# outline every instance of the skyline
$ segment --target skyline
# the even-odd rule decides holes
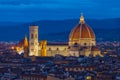
[[[83,12],[85,17],[89,19],[96,19],[113,18],[120,18],[120,9],[119,0],[114,1],[112,0],[105,0],[107,1],[101,0],[90,0],[92,1],[86,0],[74,0],[76,1],[70,0],[64,0],[66,1],[60,0],[27,0],[9,0],[10,1],[4,0],[0,0],[0,17],[1,17],[0,21],[7,22],[5,21],[22,22],[29,22],[41,20],[58,20],[71,19],[80,17],[80,13]]]
[[[120,4],[119,6],[120,0],[63,0],[0,0],[0,80],[119,80],[120,78]]]

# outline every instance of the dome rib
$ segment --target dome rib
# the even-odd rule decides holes
[[[84,38],[95,38],[95,35],[92,29],[85,23],[83,24],[79,23],[78,25],[74,27],[70,33],[69,38],[71,40],[78,40]]]

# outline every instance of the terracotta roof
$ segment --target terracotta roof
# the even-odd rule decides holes
[[[74,40],[79,40],[81,38],[95,38],[95,35],[92,29],[85,23],[83,24],[79,23],[78,25],[74,27],[70,34],[69,39]]]
[[[92,46],[91,51],[100,51],[98,47],[94,46]]]

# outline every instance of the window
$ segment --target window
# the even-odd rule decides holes
[[[31,34],[31,38],[32,40],[34,35],[32,34]]]
[[[78,45],[78,43],[74,43],[74,45]]]
[[[34,51],[34,49],[31,49],[31,51]]]
[[[74,43],[74,47],[78,47],[78,43]]]
[[[55,49],[58,50],[59,50],[59,48]]]
[[[84,43],[85,47],[87,44],[88,43]]]
[[[66,48],[63,49],[66,50]]]
[[[50,51],[51,51],[51,48],[47,49]]]
[[[35,34],[35,38],[37,38],[37,34]]]
[[[31,43],[31,45],[34,45],[34,43]]]

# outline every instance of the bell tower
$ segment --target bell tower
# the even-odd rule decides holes
[[[30,34],[29,39],[30,39],[29,46],[29,53],[30,51],[29,56],[38,56],[38,26],[30,26],[29,29],[29,33],[30,31],[29,36]]]

